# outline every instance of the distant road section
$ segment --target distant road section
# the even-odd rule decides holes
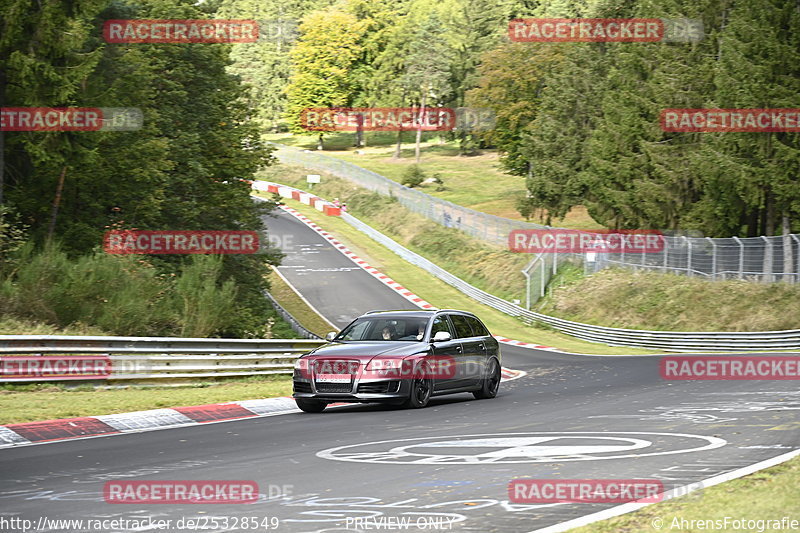
[[[419,309],[358,266],[340,252],[329,242],[295,218],[280,210],[275,210],[276,217],[264,217],[270,239],[279,245],[286,256],[278,268],[283,276],[324,316],[339,327],[344,327],[354,318],[372,309]]]

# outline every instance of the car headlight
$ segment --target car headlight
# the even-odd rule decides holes
[[[399,358],[373,358],[368,364],[366,368],[367,377],[393,377],[400,378],[409,373],[413,361]]]
[[[366,369],[371,371],[394,370],[401,368],[403,360],[394,358],[373,358],[367,365]]]

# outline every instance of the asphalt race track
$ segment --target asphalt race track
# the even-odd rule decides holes
[[[359,531],[357,519],[407,521],[424,526],[404,529],[414,531],[443,530],[485,532],[531,532],[616,505],[611,503],[509,504],[507,485],[514,478],[601,479],[660,479],[668,489],[702,481],[800,448],[800,395],[793,381],[666,381],[659,376],[658,357],[598,357],[565,355],[502,345],[504,366],[527,371],[529,375],[502,385],[497,399],[477,401],[467,394],[433,399],[426,410],[404,410],[370,405],[334,407],[321,414],[293,414],[136,434],[70,441],[0,450],[0,516],[30,519],[146,518],[174,520],[228,517],[229,528],[217,527],[214,531],[253,531],[246,527],[234,527],[234,517],[277,518],[281,524],[271,532]],[[350,269],[353,264],[303,225],[284,215],[268,221],[271,231],[294,236],[282,272],[337,325],[369,308],[402,308],[411,305],[370,276]],[[104,482],[122,480],[254,480],[260,485],[262,500],[249,505],[118,505],[103,502]],[[43,527],[40,531],[85,531],[90,529]]]
[[[321,313],[340,328],[346,326],[353,318],[373,309],[419,309],[415,305],[381,283],[341,253],[328,241],[292,216],[280,210],[275,210],[276,217],[266,217],[270,238],[280,245],[285,254],[279,270],[303,295]]]

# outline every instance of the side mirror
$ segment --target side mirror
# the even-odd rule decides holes
[[[326,341],[331,342],[336,336],[337,334],[338,333],[333,331],[326,334],[325,339]]]
[[[450,333],[445,331],[440,331],[435,334],[433,338],[433,342],[444,342],[448,341],[452,338]]]

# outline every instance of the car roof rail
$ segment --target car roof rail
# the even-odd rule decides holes
[[[387,310],[371,310],[364,313],[365,315],[368,314],[380,313],[389,312],[417,312],[436,311],[440,310],[436,308],[432,308],[430,309],[409,309]]]

